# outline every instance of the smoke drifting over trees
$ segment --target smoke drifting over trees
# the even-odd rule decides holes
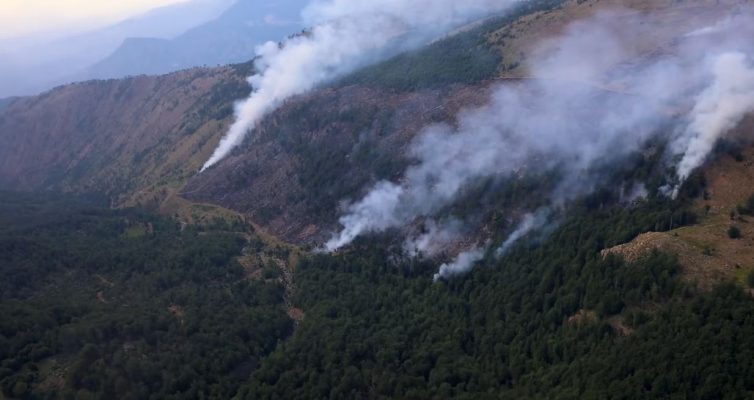
[[[733,129],[754,106],[754,71],[751,66],[752,44],[740,39],[751,36],[751,9],[712,27],[701,27],[682,38],[668,54],[626,65],[624,54],[632,45],[632,32],[641,27],[641,17],[623,20],[623,26],[614,26],[616,20],[606,13],[571,25],[565,34],[553,41],[545,43],[528,65],[531,78],[521,82],[498,85],[487,105],[463,112],[458,118],[457,126],[441,125],[427,127],[412,144],[410,154],[417,162],[406,171],[400,183],[380,182],[361,200],[349,205],[340,221],[344,228],[325,245],[328,250],[337,250],[363,234],[401,226],[419,217],[431,218],[443,207],[453,203],[470,183],[478,179],[510,176],[520,168],[535,171],[559,170],[560,180],[548,196],[552,208],[589,193],[606,178],[600,175],[598,166],[608,164],[641,149],[649,140],[661,135],[671,143],[668,160],[678,160],[674,185],[681,185],[692,171],[703,163],[717,140]],[[455,262],[443,265],[437,277],[447,277],[466,271],[480,258],[480,249],[461,254]],[[541,218],[529,217],[502,247],[507,248],[527,232],[544,223]]]

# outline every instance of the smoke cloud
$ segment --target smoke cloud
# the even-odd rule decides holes
[[[470,271],[475,263],[483,259],[486,249],[477,247],[470,250],[460,253],[453,262],[444,264],[440,268],[433,278],[436,281],[440,279],[447,279],[455,276],[462,275]]]
[[[306,24],[314,27],[307,33],[290,38],[281,44],[271,42],[258,47],[256,66],[259,73],[249,78],[253,91],[250,97],[236,105],[236,120],[204,166],[203,171],[220,161],[239,145],[263,117],[277,108],[289,97],[306,92],[318,85],[348,72],[387,53],[382,51],[401,36],[401,43],[419,43],[423,40],[446,31],[472,18],[502,11],[509,7],[516,0],[469,0],[461,2],[453,0],[375,0],[367,2],[346,0],[315,1],[303,11],[303,16]]]
[[[404,250],[410,257],[419,257],[434,256],[439,254],[445,250],[446,246],[460,239],[463,225],[462,221],[455,219],[451,219],[441,223],[431,220],[425,221],[425,231],[417,236],[411,236],[407,238],[404,244]]]
[[[494,253],[495,257],[502,257],[522,238],[536,230],[542,229],[548,225],[551,212],[550,208],[543,208],[531,213],[525,214],[517,227]],[[471,249],[460,253],[452,262],[441,265],[437,273],[433,276],[433,280],[448,279],[467,273],[473,268],[474,264],[483,259],[488,246],[480,247],[476,246]],[[430,230],[429,234],[421,238],[425,240],[421,243],[427,248],[432,249],[458,238],[456,236],[448,236],[449,233],[458,232],[460,221],[455,220],[454,229],[438,229]],[[412,256],[422,255],[431,257],[437,253],[429,252],[420,254],[414,253],[408,253]]]
[[[550,213],[550,209],[541,209],[534,213],[526,214],[518,226],[508,237],[496,251],[496,256],[500,257],[504,255],[522,238],[533,231],[541,228],[547,224]]]
[[[754,79],[750,65],[752,45],[740,39],[751,36],[750,12],[708,29],[702,27],[683,37],[667,55],[648,57],[633,57],[632,31],[641,28],[640,16],[633,21],[604,14],[574,24],[561,37],[543,44],[528,63],[531,79],[496,86],[487,105],[461,112],[455,125],[434,125],[420,132],[408,153],[417,162],[406,170],[400,183],[380,182],[361,200],[346,207],[344,216],[339,220],[344,229],[325,245],[328,250],[337,250],[360,235],[399,227],[420,217],[431,218],[443,208],[453,203],[470,184],[481,178],[509,177],[519,169],[531,171],[557,171],[561,180],[549,193],[550,209],[558,208],[568,201],[590,193],[605,179],[601,168],[641,149],[652,138],[662,134],[673,143],[672,153],[681,160],[677,167],[678,178],[681,182],[704,161],[716,140],[733,128],[754,106]],[[523,236],[546,223],[546,211],[539,211],[526,217],[498,250],[498,254],[504,253]],[[458,275],[467,271],[485,252],[476,248],[462,254],[452,263],[442,265],[435,279]],[[625,25],[616,27],[617,20]]]
[[[713,78],[713,83],[697,96],[691,115],[691,121],[683,135],[678,139],[683,157],[678,166],[678,176],[681,181],[685,180],[693,170],[700,166],[714,147],[715,143],[727,132],[736,127],[746,115],[754,109],[754,70],[751,66],[751,60],[749,56],[741,52],[722,53],[711,61]]]

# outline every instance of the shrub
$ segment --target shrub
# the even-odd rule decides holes
[[[742,235],[740,229],[736,226],[731,226],[728,230],[728,236],[732,239],[740,239]]]
[[[746,281],[748,285],[750,288],[754,288],[754,270],[752,270],[748,273]]]

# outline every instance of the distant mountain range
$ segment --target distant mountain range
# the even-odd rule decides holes
[[[291,0],[274,2],[255,0],[240,0],[215,19],[192,29],[172,39],[150,38],[129,38],[111,55],[88,69],[84,76],[99,78],[113,78],[141,74],[158,74],[203,65],[212,66],[247,61],[254,56],[255,47],[261,43],[271,40],[279,40],[303,28],[298,15],[308,0]]]
[[[142,15],[102,29],[54,41],[45,41],[38,39],[7,40],[0,43],[0,97],[34,94],[62,84],[93,79],[119,78],[131,75],[164,73],[197,66],[230,64],[253,58],[255,46],[267,40],[278,40],[303,28],[298,16],[308,0],[284,0],[273,2],[266,0],[195,0],[190,2],[159,8]]]

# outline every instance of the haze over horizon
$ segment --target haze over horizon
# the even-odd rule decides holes
[[[243,62],[253,57],[256,46],[269,40],[279,40],[301,29],[299,14],[307,0],[144,0],[121,2],[110,0],[95,2],[90,0],[32,1],[12,0],[0,3],[0,98],[36,94],[62,84],[97,79],[119,78],[132,75],[159,74],[205,65],[210,66]]]
[[[44,0],[5,0],[0,5],[0,40],[9,39],[20,39],[43,35],[63,36],[92,29],[100,28],[147,12],[165,6],[188,2],[192,0],[133,0],[126,2],[115,0],[58,0],[54,1]]]

